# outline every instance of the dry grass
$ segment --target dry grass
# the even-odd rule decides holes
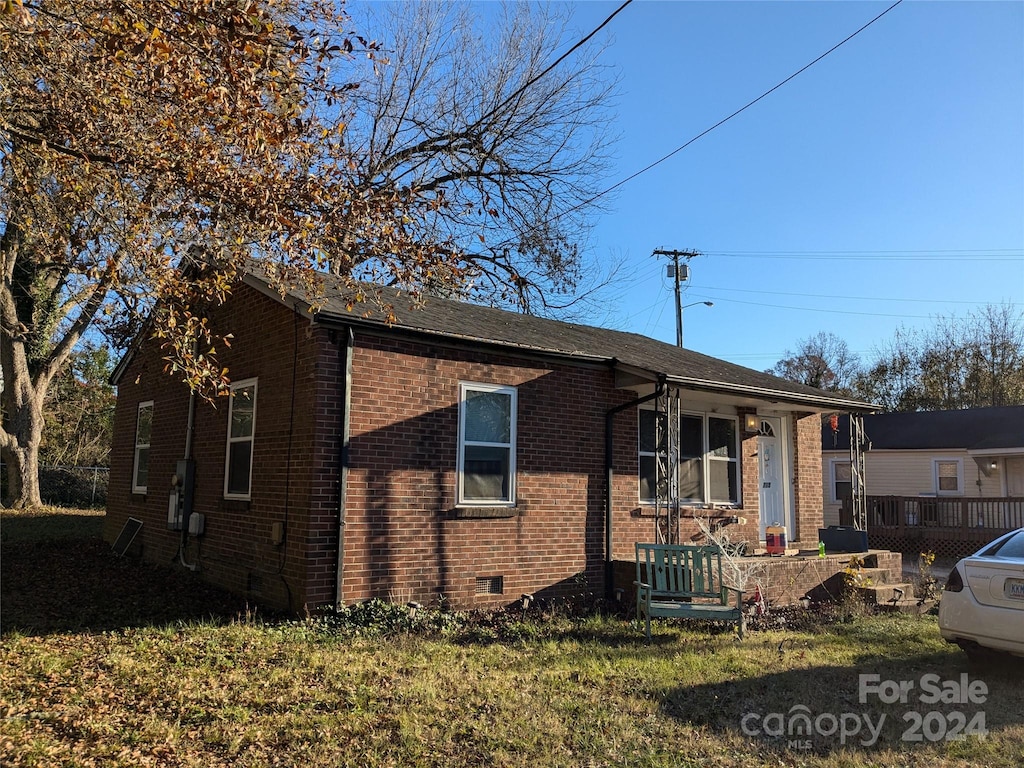
[[[1015,766],[1024,765],[1024,727],[1019,706],[1022,675],[1007,668],[969,669],[962,654],[941,642],[933,617],[861,617],[797,631],[753,631],[743,643],[702,626],[660,625],[650,646],[633,627],[618,619],[547,620],[516,642],[485,641],[483,635],[360,637],[313,622],[264,623],[240,617],[230,622],[231,600],[224,599],[219,619],[200,622],[186,614],[173,620],[141,602],[125,610],[122,626],[109,626],[115,610],[106,607],[105,631],[35,630],[7,620],[0,652],[0,762],[6,766],[240,766],[734,766]],[[786,739],[747,736],[739,726],[745,713],[787,712],[802,703],[815,714],[849,712],[888,717],[879,745],[840,744],[839,736],[815,738],[810,750],[787,747]],[[989,685],[984,704],[925,706],[912,694],[910,706],[858,702],[858,673],[874,673],[885,679],[918,681],[925,673],[956,681],[963,671]],[[904,712],[986,712],[987,739],[915,744],[900,742]],[[99,582],[146,576],[166,585],[168,573],[108,558],[99,548],[63,546],[53,554],[72,561],[81,554]],[[8,552],[28,544],[4,544],[4,611],[11,582],[33,582],[56,563],[15,574],[7,569]],[[136,599],[157,601],[157,590]],[[74,568],[81,580],[88,568]]]

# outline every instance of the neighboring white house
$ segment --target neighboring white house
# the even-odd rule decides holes
[[[865,456],[865,487],[868,496],[1003,498],[1024,498],[1024,405],[951,411],[887,413],[864,416],[864,430],[872,446]],[[825,421],[822,430],[823,508],[825,525],[839,525],[842,498],[850,493],[849,417],[840,417],[836,431]]]

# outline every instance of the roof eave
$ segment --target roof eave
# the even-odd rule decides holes
[[[406,334],[411,336],[441,338],[465,344],[481,345],[548,357],[556,357],[561,359],[594,363],[610,363],[614,359],[589,353],[568,351],[495,339],[469,334],[459,334],[427,328],[419,328],[407,323],[389,325],[383,321],[351,315],[339,315],[334,313],[320,312],[314,315],[314,321],[326,326],[355,326],[379,332]]]
[[[845,411],[855,413],[872,412],[882,409],[879,405],[847,398],[786,391],[763,387],[714,381],[663,373],[654,370],[619,364],[617,368],[639,375],[645,375],[653,382],[662,377],[669,383],[687,389],[721,394],[740,395],[770,402],[801,406],[821,411]]]

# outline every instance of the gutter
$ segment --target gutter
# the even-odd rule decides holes
[[[343,372],[339,379],[342,404],[341,417],[341,442],[338,459],[338,545],[335,598],[335,610],[340,609],[344,604],[343,582],[346,521],[346,504],[347,484],[350,462],[350,417],[353,362],[354,332],[350,326],[343,329],[344,341],[339,343],[339,356],[344,362]]]
[[[665,376],[659,375],[654,392],[614,407],[607,411],[605,417],[606,486],[605,501],[605,598],[610,604],[614,599],[614,594],[612,544],[612,530],[613,512],[612,495],[614,446],[613,433],[614,416],[622,411],[636,407],[659,397],[664,393],[666,386]]]

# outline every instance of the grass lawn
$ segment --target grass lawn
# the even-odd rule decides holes
[[[112,557],[102,543],[89,538],[38,539],[8,536],[16,521],[4,512],[0,670],[0,766],[268,766],[936,766],[1019,766],[1024,764],[1023,671],[1010,663],[978,668],[940,640],[934,617],[875,617],[829,614],[817,622],[790,616],[790,629],[754,629],[742,643],[713,626],[659,624],[652,644],[625,621],[611,618],[501,617],[462,622],[425,612],[414,631],[373,631],[400,615],[381,607],[378,622],[368,610],[342,622],[260,620],[236,601],[178,573]],[[904,703],[883,704],[875,694],[860,702],[859,674],[913,684]],[[974,686],[975,701],[922,703],[933,682],[951,697],[958,695],[963,673]],[[773,736],[777,728],[803,725],[798,714],[810,714],[811,734]],[[946,740],[949,731],[982,726],[988,736]],[[865,746],[870,737],[866,717],[878,740]]]

